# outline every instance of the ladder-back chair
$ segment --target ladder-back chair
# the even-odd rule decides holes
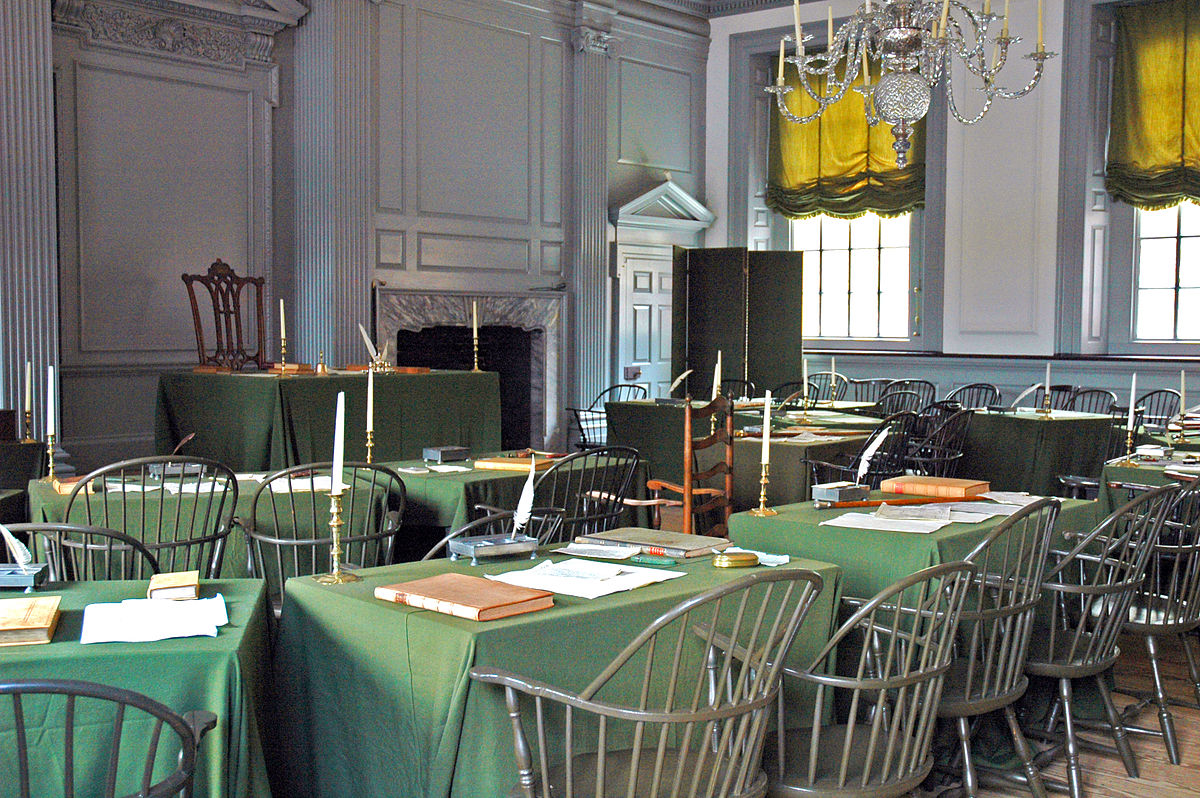
[[[725,396],[719,396],[701,408],[695,408],[690,401],[684,406],[683,479],[679,485],[658,479],[647,480],[647,488],[654,498],[649,503],[657,504],[675,504],[673,500],[664,500],[663,493],[680,495],[682,504],[682,531],[686,534],[697,532],[714,536],[725,536],[732,507],[733,475],[733,419],[731,403]],[[700,453],[714,447],[720,447],[721,457],[709,468],[701,470],[699,464]],[[720,477],[719,487],[713,484],[714,479]]]
[[[199,365],[213,369],[238,371],[251,364],[260,369],[267,369],[265,342],[263,295],[265,281],[263,277],[238,277],[229,265],[217,258],[205,274],[182,274],[181,278],[187,287],[193,320]],[[204,319],[197,296],[196,284],[204,288],[211,302],[215,346],[211,352],[206,348],[204,332]],[[248,303],[254,312],[254,328],[257,349],[251,352],[246,349],[246,324],[243,318],[243,305]]]

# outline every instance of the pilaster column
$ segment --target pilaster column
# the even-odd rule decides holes
[[[371,107],[373,78],[371,61],[373,5],[367,0],[311,0],[309,15],[297,31],[295,53],[296,133],[296,295],[298,308],[295,345],[289,340],[289,361],[316,363],[319,350],[324,350],[327,363],[335,366],[367,360],[356,324],[369,325],[369,294],[374,262],[372,200],[373,192]]]
[[[0,2],[0,127],[0,153],[4,153],[0,170],[0,406],[24,410],[24,363],[32,360],[34,377],[34,435],[39,438],[43,432],[46,385],[46,366],[58,362],[58,311],[55,165],[51,39],[51,4],[47,2]]]
[[[575,220],[572,273],[576,391],[575,400],[585,405],[610,383],[611,309],[608,272],[607,209],[608,200],[607,125],[608,103],[608,60],[614,43],[611,34],[595,25],[594,16],[574,30],[573,156]]]

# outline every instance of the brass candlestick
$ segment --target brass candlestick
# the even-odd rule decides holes
[[[473,365],[472,372],[480,372],[481,370],[479,366],[479,340],[477,331],[473,331],[472,344],[473,342]]]
[[[46,479],[52,483],[56,479],[55,470],[54,454],[55,446],[55,433],[48,433],[46,437],[48,462],[48,475]]]
[[[341,530],[344,523],[341,516],[342,508],[342,496],[340,492],[330,495],[330,519],[329,524],[331,536],[331,557],[332,565],[331,572],[314,577],[317,582],[325,585],[340,584],[361,581],[357,575],[341,570]]]
[[[1050,391],[1049,386],[1046,386],[1042,407],[1036,411],[1043,420],[1050,420],[1052,413]]]
[[[24,411],[24,437],[21,443],[32,443],[36,441],[32,436],[32,412],[29,408]]]
[[[366,430],[366,462],[369,464],[373,463],[374,435],[373,430]]]
[[[287,341],[286,337],[281,337],[281,346],[279,367],[282,374],[286,374],[287,371],[286,356],[287,347],[286,346]]]
[[[769,464],[763,463],[761,469],[759,507],[750,511],[750,514],[757,517],[773,516],[778,514],[777,511],[766,506],[766,493],[769,482]]]
[[[1140,465],[1134,460],[1133,453],[1133,430],[1127,427],[1126,448],[1126,456],[1124,460],[1119,462],[1119,466],[1136,468]]]

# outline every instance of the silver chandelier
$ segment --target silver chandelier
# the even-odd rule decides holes
[[[1022,39],[1009,35],[1007,0],[1003,18],[991,12],[989,0],[985,0],[980,12],[956,0],[928,1],[920,0],[868,0],[833,34],[832,11],[829,24],[830,39],[827,51],[807,54],[803,43],[813,37],[803,35],[797,2],[795,34],[782,37],[777,82],[764,90],[774,94],[781,114],[792,123],[803,124],[815,120],[832,104],[841,100],[861,72],[865,72],[869,55],[880,63],[881,76],[873,83],[867,71],[864,84],[853,88],[862,94],[867,122],[873,126],[882,122],[892,125],[897,165],[905,168],[914,124],[928,113],[934,87],[944,78],[949,111],[958,122],[970,125],[982,120],[996,98],[1013,99],[1029,94],[1040,81],[1046,60],[1057,55],[1044,49],[1041,0],[1038,9],[1038,45],[1025,58],[1034,62],[1033,75],[1023,87],[1012,91],[996,82],[1007,61],[1009,47]],[[955,97],[951,69],[954,57],[964,64],[969,79],[984,96],[983,106],[973,117],[960,113]],[[784,62],[794,65],[799,74],[801,89],[818,104],[815,112],[799,117],[787,107],[786,96],[793,88],[784,84]],[[994,24],[1003,21],[999,36],[988,36]],[[785,56],[785,45],[795,41],[794,55]]]

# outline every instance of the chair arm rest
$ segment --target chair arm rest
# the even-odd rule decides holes
[[[184,721],[188,726],[192,733],[195,742],[199,744],[205,734],[217,726],[218,719],[217,715],[211,711],[203,710],[195,710],[184,713],[182,717]]]
[[[646,499],[635,499],[626,497],[623,502],[626,506],[635,507],[641,507],[662,506],[666,507],[675,506],[682,506],[682,501],[662,498]]]
[[[654,479],[649,479],[646,484],[647,489],[654,491],[665,490],[681,494],[685,491],[682,486],[677,484],[668,482],[664,480]]]

